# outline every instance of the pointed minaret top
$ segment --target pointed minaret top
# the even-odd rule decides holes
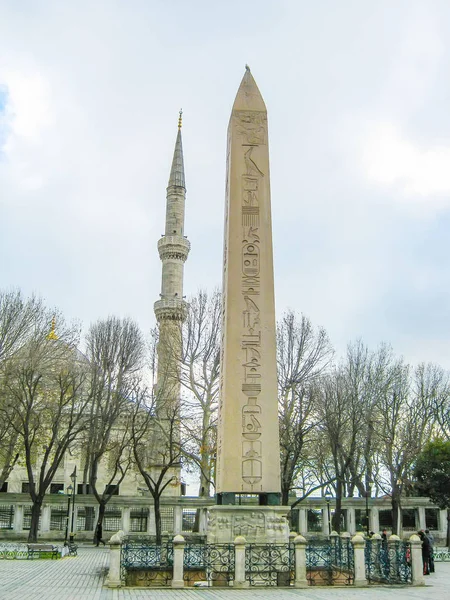
[[[182,111],[180,110],[178,122],[178,130],[175,147],[172,164],[169,180],[168,187],[173,186],[177,186],[185,188],[184,163],[183,156],[182,139],[181,135],[182,117]]]
[[[237,93],[233,107],[233,111],[249,110],[252,111],[262,111],[266,112],[266,106],[248,65],[246,65],[246,70]]]

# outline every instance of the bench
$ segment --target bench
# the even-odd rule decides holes
[[[59,551],[57,547],[51,544],[35,543],[27,543],[28,551],[28,559],[40,558],[44,555],[50,555],[52,559],[59,557]]]

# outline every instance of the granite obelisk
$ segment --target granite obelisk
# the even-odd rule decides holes
[[[235,504],[236,494],[258,494],[260,505],[276,505],[280,503],[280,462],[277,397],[276,342],[270,186],[267,115],[266,106],[250,70],[247,66],[233,106],[228,130],[223,287],[223,316],[219,421],[216,484],[218,504]]]

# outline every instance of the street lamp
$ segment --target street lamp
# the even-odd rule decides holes
[[[366,531],[367,537],[368,539],[370,534],[369,527],[369,498],[370,490],[366,488],[365,495],[365,510],[366,516],[365,514],[366,526]]]
[[[70,542],[73,543],[74,539],[73,540],[74,532],[74,525],[75,507],[75,503],[76,483],[76,465],[73,472],[70,476],[71,479],[74,487],[70,486],[68,487],[72,487],[72,506],[71,525]]]
[[[68,536],[68,532],[70,516],[71,503],[72,491],[72,487],[70,484],[67,488],[68,502],[67,506],[66,523],[65,532],[64,545],[67,545]]]
[[[329,536],[331,533],[331,518],[330,505],[330,501],[332,497],[332,495],[329,489],[330,488],[326,488],[324,495],[327,505],[328,526],[329,532]]]

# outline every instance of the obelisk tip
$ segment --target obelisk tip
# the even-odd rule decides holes
[[[266,112],[266,106],[256,83],[248,65],[245,65],[245,71],[233,105],[233,111],[240,111],[244,110],[257,111],[262,111]]]

